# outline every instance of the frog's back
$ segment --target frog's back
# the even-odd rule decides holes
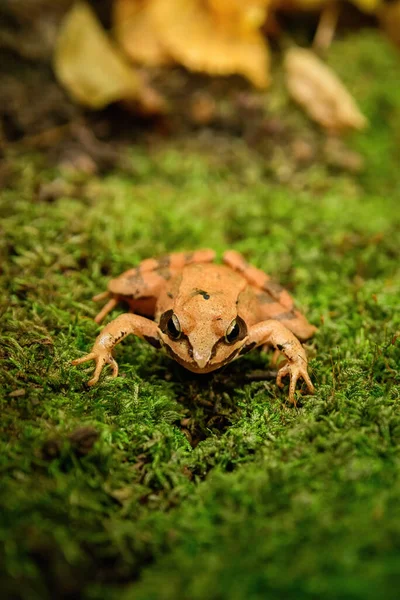
[[[245,313],[248,320],[254,315],[256,322],[267,320],[276,320],[282,323],[302,341],[306,340],[313,336],[316,330],[315,326],[311,325],[303,314],[295,308],[294,300],[287,290],[261,270],[247,263],[241,255],[234,251],[227,251],[224,256],[224,262],[244,277],[248,283],[248,287],[239,298],[239,314]]]
[[[237,271],[230,266],[210,263],[211,264],[191,264],[186,266],[174,277],[169,282],[159,299],[156,312],[156,321],[166,310],[173,310],[186,315],[192,319],[206,322],[210,320],[219,320],[227,325],[239,315],[249,327],[259,322],[272,319],[281,322],[301,340],[307,339],[313,335],[316,330],[299,311],[294,308],[293,300],[282,287],[270,280],[268,276],[268,284],[262,288],[249,281],[245,274]]]
[[[207,315],[219,316],[223,318],[234,318],[237,313],[237,306],[239,295],[247,286],[247,281],[240,275],[225,265],[211,264],[191,264],[184,267],[179,274],[172,278],[165,289],[165,293],[160,296],[157,308],[157,316],[170,309],[181,310],[203,318]]]
[[[222,295],[236,303],[237,298],[240,293],[248,284],[241,274],[234,271],[229,267],[225,265],[211,263],[209,264],[192,264],[185,267],[182,271],[182,276],[179,291],[181,296],[186,296],[194,294],[200,294],[203,296],[217,297]]]

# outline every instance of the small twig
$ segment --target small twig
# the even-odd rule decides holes
[[[28,148],[46,148],[53,145],[58,142],[71,127],[72,123],[67,123],[46,130],[37,134],[25,136],[20,140],[11,145],[17,147],[22,145]]]
[[[328,49],[332,42],[335,35],[338,20],[340,12],[340,8],[337,2],[333,1],[323,7],[322,11],[312,45],[313,49],[317,52],[321,52]]]

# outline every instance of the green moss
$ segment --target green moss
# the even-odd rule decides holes
[[[366,170],[360,176],[337,171],[319,161],[304,169],[295,168],[287,156],[292,175],[284,186],[264,157],[234,139],[227,155],[213,156],[181,143],[146,154],[139,146],[129,150],[135,175],[113,172],[103,178],[76,179],[73,175],[47,168],[41,156],[12,157],[14,173],[11,185],[1,192],[1,306],[0,371],[2,424],[0,466],[2,473],[0,527],[3,590],[10,596],[38,599],[65,597],[146,599],[249,598],[394,598],[399,584],[399,520],[400,376],[399,312],[400,180],[395,153],[400,121],[400,90],[392,82],[396,66],[390,49],[376,35],[335,44],[330,59],[334,67],[349,83],[370,120],[371,129],[352,137],[351,144],[366,156]],[[89,298],[105,288],[107,280],[146,257],[169,251],[207,246],[221,252],[233,246],[288,287],[320,331],[309,345],[316,396],[305,397],[298,408],[288,407],[273,379],[258,381],[243,377],[265,367],[268,356],[255,352],[212,376],[193,376],[138,339],[127,340],[115,350],[122,376],[113,381],[104,376],[94,389],[84,387],[89,375],[69,362],[90,348],[98,329],[92,319],[97,309]],[[69,192],[51,203],[43,202],[38,186],[59,176]],[[340,57],[352,52],[351,70]]]

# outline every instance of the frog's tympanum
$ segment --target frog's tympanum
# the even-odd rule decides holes
[[[90,353],[73,361],[74,366],[94,359],[96,364],[94,375],[87,384],[95,385],[104,366],[110,364],[115,378],[118,373],[118,366],[112,355],[112,348],[130,334],[141,337],[157,348],[164,347],[169,356],[191,371],[198,373],[208,373],[217,369],[248,352],[256,346],[273,347],[276,351],[285,355],[286,361],[277,373],[277,385],[282,387],[282,377],[290,375],[289,400],[293,403],[297,379],[303,378],[310,392],[315,391],[307,371],[307,356],[300,342],[309,339],[317,329],[294,307],[294,303],[289,293],[262,271],[248,264],[240,254],[233,250],[225,252],[222,264],[214,264],[215,252],[207,249],[188,253],[175,253],[159,259],[145,259],[138,267],[127,271],[109,283],[107,292],[95,296],[94,300],[109,299],[95,319],[98,324],[121,301],[127,303],[131,312],[122,314],[105,326],[97,338]]]

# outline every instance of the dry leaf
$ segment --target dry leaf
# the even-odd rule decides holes
[[[225,27],[233,26],[234,30],[244,34],[257,30],[262,26],[266,19],[267,8],[270,4],[270,0],[206,0],[206,3],[214,17],[218,20],[223,29]]]
[[[91,8],[85,2],[77,2],[67,14],[62,23],[57,42],[54,59],[54,68],[57,77],[73,99],[85,106],[95,109],[100,109],[113,102],[121,100],[129,102],[136,101],[148,112],[159,112],[162,108],[162,101],[158,96],[156,102],[154,96],[155,92],[146,87],[127,60],[111,42],[102,28]]]
[[[387,3],[383,5],[379,13],[379,18],[382,25],[391,39],[397,44],[400,45],[400,0],[396,0],[398,1],[391,3]]]
[[[352,0],[352,3],[355,5],[363,12],[370,14],[374,13],[382,4],[384,0]]]
[[[297,8],[305,11],[315,11],[323,8],[333,3],[332,0],[276,0],[276,6],[284,9],[293,13]],[[363,12],[370,14],[374,12],[383,4],[384,0],[349,0]]]
[[[146,66],[160,66],[169,64],[173,61],[165,49],[160,42],[155,25],[153,11],[154,3],[148,0],[115,0],[113,8],[113,12],[114,34],[117,41],[129,58]]]
[[[259,31],[260,23],[265,19],[267,2],[252,2],[244,0],[241,4],[236,0],[225,5],[231,5],[231,10],[223,10],[222,1],[210,0],[206,3],[201,0],[153,0],[155,17],[159,35],[163,45],[176,61],[191,70],[203,72],[213,75],[223,75],[240,74],[246,76],[256,87],[265,88],[269,82],[269,51],[263,36]],[[259,7],[256,12],[252,11],[253,6]],[[265,6],[261,14],[261,5]],[[252,18],[255,13],[256,19]]]
[[[246,76],[256,87],[265,88],[269,81],[269,51],[265,39],[259,30],[266,18],[270,0],[139,0],[117,0],[115,10],[115,30],[117,38],[131,58],[146,65],[163,65],[171,59],[191,70],[203,72],[213,75],[223,75],[240,74]]]
[[[367,125],[367,121],[358,108],[352,97],[336,75],[318,58],[309,50],[298,48],[293,48],[286,52],[284,63],[286,74],[286,81],[289,92],[295,101],[299,103],[310,117],[326,128],[332,131],[340,131],[348,128],[361,129]]]

